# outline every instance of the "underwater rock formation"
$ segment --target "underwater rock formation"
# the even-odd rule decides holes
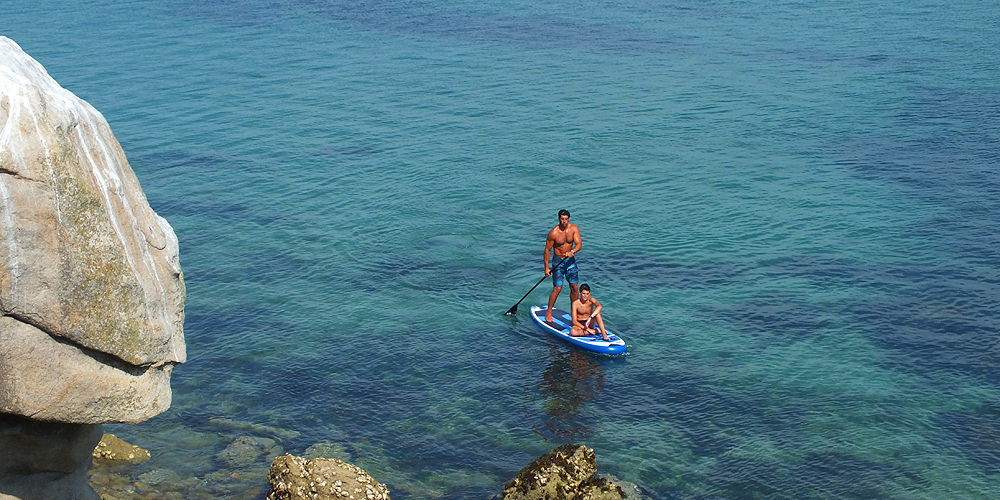
[[[249,466],[255,463],[265,454],[270,454],[271,458],[283,453],[283,447],[279,445],[276,441],[268,438],[247,436],[239,436],[222,451],[216,455],[216,459],[225,464],[232,469],[236,469]]]

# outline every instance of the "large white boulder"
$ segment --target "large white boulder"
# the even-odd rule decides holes
[[[84,424],[143,421],[168,409],[170,402],[169,376],[173,366],[186,360],[183,332],[184,283],[178,257],[178,243],[171,226],[151,209],[140,186],[106,120],[97,110],[58,84],[12,40],[0,36],[0,412],[25,416],[37,420]]]

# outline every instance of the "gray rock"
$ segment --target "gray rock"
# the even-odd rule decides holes
[[[108,124],[97,110],[58,85],[42,67],[7,37],[0,37],[0,315],[0,411],[43,420],[86,424],[143,421],[168,409],[170,401],[169,376],[173,365],[187,360],[182,330],[185,289],[179,264],[177,239],[168,223],[154,213]]]

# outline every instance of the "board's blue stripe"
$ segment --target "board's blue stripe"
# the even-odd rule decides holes
[[[568,328],[570,326],[569,325],[560,319],[555,317],[553,318],[553,322],[558,324],[564,328]]]

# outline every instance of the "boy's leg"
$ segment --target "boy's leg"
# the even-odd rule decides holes
[[[599,312],[595,317],[601,333],[604,340],[609,340],[609,337],[607,335],[607,331],[604,325],[602,316]]]

